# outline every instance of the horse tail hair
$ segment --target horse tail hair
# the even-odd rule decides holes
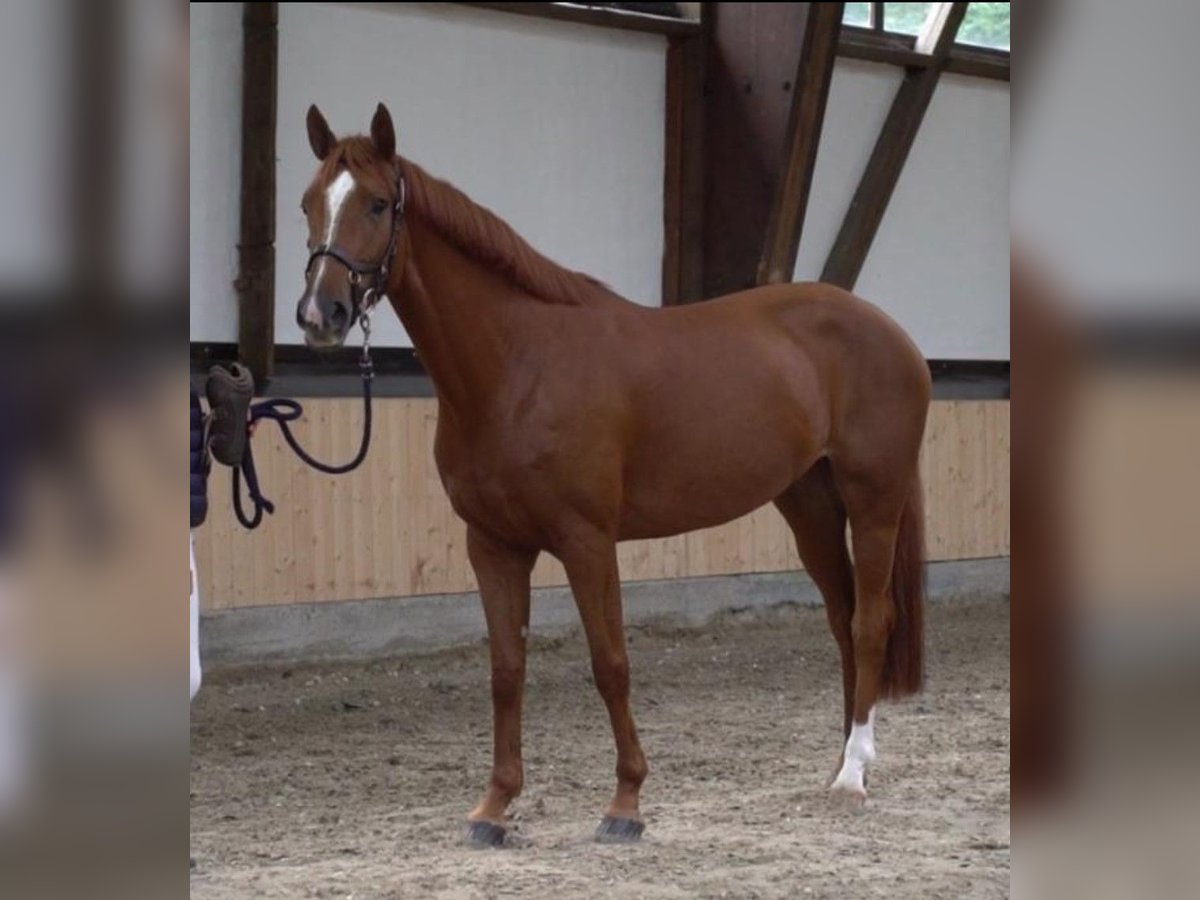
[[[925,556],[923,495],[919,474],[915,474],[899,521],[890,586],[890,593],[895,615],[886,650],[882,681],[883,696],[895,699],[919,692],[923,686],[924,668],[924,632],[923,613],[925,586]]]

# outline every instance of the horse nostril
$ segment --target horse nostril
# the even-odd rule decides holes
[[[347,327],[349,320],[349,311],[342,303],[335,303],[330,312],[330,319],[331,325],[339,331]]]

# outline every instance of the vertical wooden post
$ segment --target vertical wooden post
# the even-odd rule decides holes
[[[235,285],[239,298],[239,357],[251,370],[259,384],[272,375],[274,354],[275,256],[274,252],[276,197],[275,166],[275,141],[277,106],[278,4],[274,2],[248,2],[244,4],[243,27],[244,42],[243,57],[241,197],[239,251],[239,275]]]
[[[120,295],[120,244],[115,223],[120,210],[120,136],[113,123],[123,113],[119,76],[124,48],[121,36],[129,34],[127,18],[131,13],[122,5],[82,4],[69,20],[71,47],[68,57],[73,63],[73,109],[69,120],[73,126],[69,141],[72,149],[72,187],[67,196],[74,205],[70,211],[72,281],[90,285],[95,301],[80,305],[87,316],[115,315]],[[15,82],[10,87],[20,90]]]
[[[712,297],[754,286],[775,191],[781,175],[794,82],[809,13],[810,3],[712,3],[709,48],[706,66],[706,147],[703,296]]]
[[[707,34],[706,28],[698,35],[672,36],[669,40],[666,64],[666,96],[664,198],[664,221],[665,231],[662,298],[664,306],[695,301],[702,297],[702,254],[704,199],[703,190],[704,168],[704,69]],[[703,4],[701,12],[702,27],[707,14]]]

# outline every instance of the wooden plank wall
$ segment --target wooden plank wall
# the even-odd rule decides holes
[[[197,534],[197,560],[204,609],[449,593],[476,589],[465,551],[465,528],[448,506],[431,457],[437,406],[431,399],[383,399],[375,401],[375,436],[368,462],[353,475],[330,478],[299,465],[270,424],[255,438],[256,462],[264,491],[278,507],[253,534],[242,529],[231,513],[229,471],[216,466],[210,483],[210,518]],[[1009,554],[1009,403],[997,401],[942,401],[933,403],[922,460],[930,559],[953,559]],[[788,531],[772,506],[727,525],[670,539],[626,543],[620,546],[621,574],[627,580],[789,570],[799,565]],[[298,436],[320,459],[343,460],[353,455],[361,428],[361,403],[357,399],[306,400],[306,419],[295,428]],[[558,562],[543,556],[534,573],[535,586],[566,584]]]

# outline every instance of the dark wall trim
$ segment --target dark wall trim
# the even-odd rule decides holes
[[[256,380],[256,394],[266,397],[359,397],[362,389],[359,364],[359,347],[345,347],[332,351],[319,353],[302,346],[282,345],[275,348],[274,372],[270,378]],[[411,348],[375,348],[372,352],[375,375],[372,392],[379,397],[434,397],[432,382]],[[226,366],[238,360],[238,346],[231,343],[192,343],[190,347],[190,369],[192,377],[198,384],[214,364]]]
[[[1194,316],[1178,313],[1174,315],[1142,313],[1096,316],[1088,322],[1084,332],[1087,347],[1095,363],[1112,366],[1116,371],[1122,369],[1196,371],[1200,365],[1200,323]],[[1143,298],[1129,301],[1129,307],[1134,308]],[[1191,308],[1195,308],[1196,301],[1191,301]]]
[[[469,6],[548,19],[674,36],[686,36],[700,34],[701,24],[692,20],[605,7],[595,7],[579,4],[536,2],[467,2],[460,5]]]
[[[361,392],[358,364],[358,347],[349,347],[326,353],[319,353],[300,346],[286,345],[277,347],[275,373],[269,380],[259,385],[261,395],[271,397],[358,397]],[[1009,399],[1010,362],[1006,360],[940,360],[929,360],[935,399]],[[431,382],[415,351],[409,348],[375,348],[372,353],[376,374],[374,392],[375,396],[396,398],[436,396]],[[201,380],[213,364],[227,365],[237,360],[237,346],[231,343],[193,343],[190,347],[190,366],[193,379]]]
[[[927,360],[933,380],[933,397],[937,400],[964,399],[990,399],[1009,400],[1011,395],[1010,376],[1010,362],[1006,360],[957,360],[938,359]]]
[[[244,4],[243,27],[242,159],[240,208],[239,273],[235,285],[239,298],[239,349],[242,360],[260,380],[271,374],[274,341],[275,223],[276,198],[275,145],[277,96],[278,4],[273,2],[248,2]]]

